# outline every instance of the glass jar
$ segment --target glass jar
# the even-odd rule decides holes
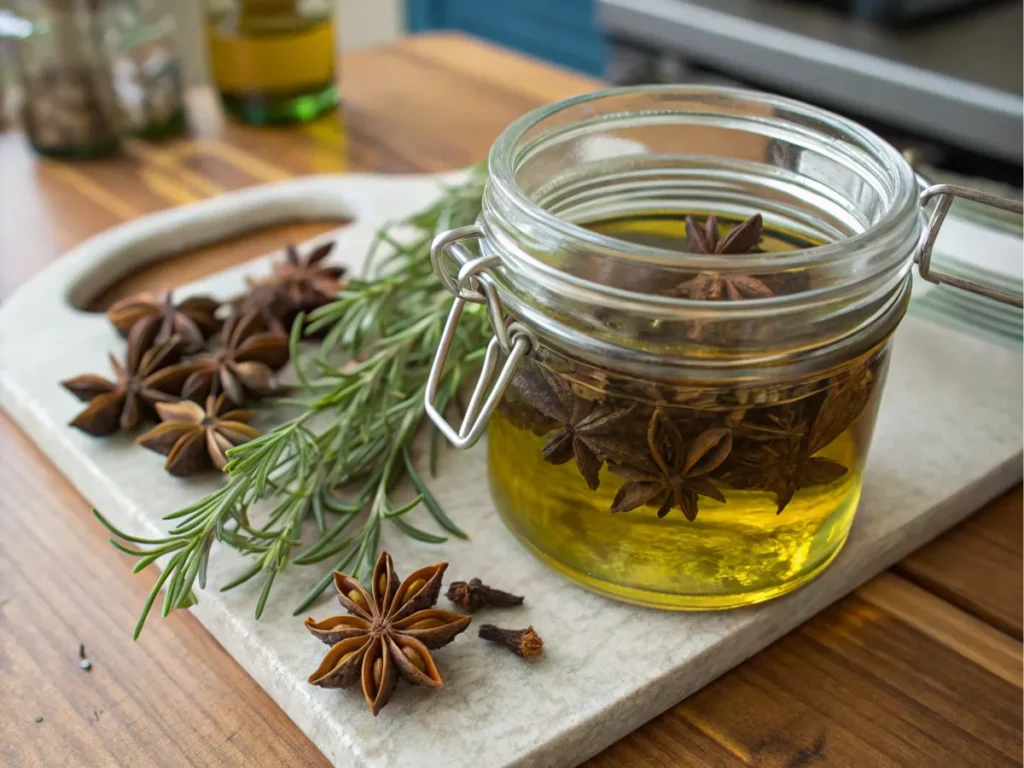
[[[868,130],[836,115],[789,99],[729,88],[661,86],[612,90],[583,96],[531,112],[508,127],[492,148],[479,224],[440,235],[431,251],[436,271],[456,297],[435,364],[438,376],[466,301],[486,304],[495,334],[461,428],[454,430],[434,408],[434,379],[427,388],[427,412],[452,442],[465,448],[480,435],[489,416],[488,462],[493,500],[509,529],[542,560],[584,587],[621,600],[670,609],[718,609],[751,604],[789,592],[818,574],[840,552],[854,517],[894,331],[907,308],[915,256],[929,280],[952,282],[929,268],[930,247],[955,188],[930,190],[942,198],[926,238],[917,179],[898,152]],[[745,248],[713,247],[744,221]]]
[[[103,43],[102,3],[98,0],[19,0],[14,9],[26,24],[27,33],[19,37],[15,50],[17,67],[23,90],[22,114],[25,131],[30,142],[37,151],[55,157],[91,157],[111,153],[119,149],[120,115],[113,89],[110,65]]]
[[[333,8],[330,0],[206,0],[206,33],[212,77],[226,109],[243,121],[255,124],[282,123],[311,120],[338,104],[338,92],[335,78]]]
[[[108,0],[106,5],[105,40],[112,68],[114,86],[129,132],[141,137],[153,139],[182,134],[186,127],[182,69],[176,35],[176,20],[161,0]]]

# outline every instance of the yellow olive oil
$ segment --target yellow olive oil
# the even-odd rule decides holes
[[[328,8],[318,15],[301,12],[299,0],[239,0],[229,11],[208,13],[206,32],[212,76],[227,110],[247,122],[260,124],[311,120],[339,103],[335,76],[334,29]]]
[[[836,556],[847,537],[859,499],[865,459],[875,419],[888,354],[885,342],[837,369],[767,390],[745,381],[742,390],[685,382],[626,382],[608,372],[586,373],[542,359],[512,384],[488,431],[489,473],[493,496],[506,525],[539,557],[571,579],[592,590],[628,602],[670,609],[720,609],[752,604],[784,594],[811,579]],[[633,242],[682,249],[685,227],[681,217],[659,216],[596,223],[590,229]],[[635,479],[632,495],[656,487],[647,482],[666,471],[682,483],[684,505],[696,514],[690,519],[667,491],[630,510],[623,486]],[[706,471],[695,457],[703,435],[719,434],[728,429],[729,455],[713,459]],[[577,454],[596,453],[601,464],[596,490],[589,487],[580,458],[566,459],[568,449],[556,450],[564,432]],[[764,251],[788,250],[812,244],[765,230],[759,246]],[[674,447],[663,441],[658,424],[668,420],[681,438]],[[613,426],[588,434],[582,425],[602,422],[602,415],[624,411],[625,418],[603,418]],[[638,396],[647,385],[658,387],[658,401]]]

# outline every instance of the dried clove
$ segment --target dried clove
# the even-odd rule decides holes
[[[517,655],[525,659],[532,659],[542,655],[543,641],[536,633],[531,626],[521,630],[503,629],[491,624],[486,624],[481,626],[478,633],[480,638],[502,645]]]
[[[484,607],[505,607],[523,605],[524,597],[493,588],[485,584],[478,578],[472,578],[469,582],[457,581],[451,583],[446,594],[447,599],[472,613]]]

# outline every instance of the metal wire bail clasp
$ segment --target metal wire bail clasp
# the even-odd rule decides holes
[[[1010,292],[1005,292],[979,282],[932,269],[931,264],[932,251],[940,229],[955,197],[960,197],[1019,214],[1024,213],[1024,205],[1021,201],[994,195],[969,188],[950,184],[940,184],[929,187],[922,192],[920,198],[921,205],[925,207],[932,198],[937,198],[937,202],[922,236],[918,262],[918,270],[921,277],[935,284],[945,284],[994,299],[1001,302],[1019,307],[1024,306],[1024,297]]]
[[[431,247],[431,260],[434,271],[447,289],[456,297],[444,327],[426,384],[425,407],[428,416],[450,442],[457,448],[469,448],[478,440],[495,408],[500,401],[519,364],[532,348],[534,341],[531,331],[518,323],[513,323],[506,329],[500,300],[488,273],[488,268],[499,263],[497,257],[474,257],[461,241],[481,237],[482,233],[477,226],[473,225],[443,232],[435,238]],[[435,403],[445,364],[460,319],[467,302],[486,305],[494,336],[489,342],[479,376],[458,431],[448,424],[443,414],[436,409]],[[443,265],[445,254],[461,265],[457,278],[453,278]],[[488,392],[500,354],[506,354],[506,360]]]

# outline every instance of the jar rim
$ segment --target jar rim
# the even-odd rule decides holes
[[[898,150],[875,133],[853,120],[798,100],[750,89],[707,85],[643,85],[600,89],[539,107],[519,117],[500,134],[489,153],[489,183],[507,200],[536,224],[583,244],[606,250],[622,250],[623,240],[599,233],[554,214],[530,198],[516,183],[515,156],[525,135],[545,120],[578,106],[629,95],[660,97],[727,97],[772,108],[780,108],[841,132],[843,136],[871,155],[888,174],[886,180],[894,190],[886,208],[869,227],[842,239],[802,249],[772,252],[773,266],[782,269],[793,269],[812,266],[848,253],[906,224],[907,210],[919,211],[917,175]],[[653,264],[669,264],[678,262],[678,252],[653,246],[629,243],[630,256]],[[730,254],[730,264],[738,270],[757,266],[760,255]],[[730,302],[734,305],[763,305],[772,299],[751,299]],[[674,297],[671,302],[683,306],[697,306],[702,302]]]
[[[856,122],[795,100],[740,88],[660,85],[605,89],[538,108],[514,121],[492,146],[482,212],[476,228],[482,258],[495,260],[483,279],[492,283],[509,314],[535,333],[540,343],[565,349],[579,358],[667,374],[745,377],[755,368],[772,367],[781,377],[794,368],[826,366],[889,333],[902,316],[909,290],[909,273],[920,243],[923,220],[914,171],[893,146]],[[645,244],[593,230],[587,225],[608,218],[639,216],[663,210],[677,217],[691,212],[749,216],[759,211],[772,227],[789,227],[813,246],[791,250],[776,248],[745,254],[706,254]],[[747,276],[797,288],[761,297],[712,301],[664,290],[703,273]]]

